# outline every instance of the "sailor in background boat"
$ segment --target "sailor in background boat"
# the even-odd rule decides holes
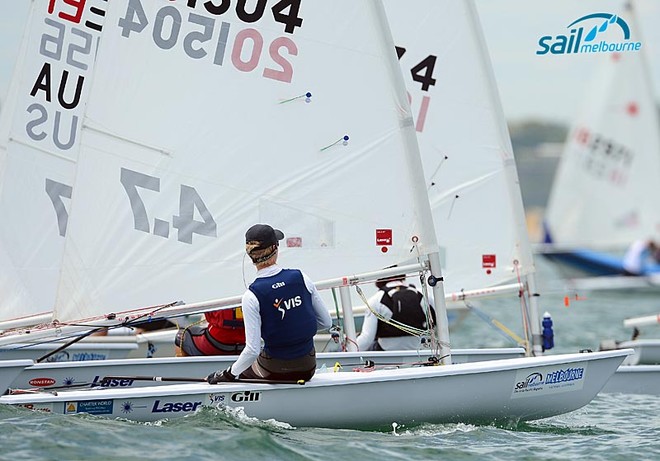
[[[257,269],[256,278],[242,297],[246,339],[246,346],[234,364],[227,369],[214,372],[207,377],[208,383],[215,384],[239,379],[310,380],[316,369],[316,358],[314,346],[314,337],[317,331],[330,328],[332,323],[329,313],[312,280],[299,269],[284,269],[277,265],[279,241],[284,238],[284,233],[265,224],[256,224],[246,231],[246,251]],[[260,351],[262,337],[265,346]]]
[[[625,275],[630,275],[634,276],[641,275],[644,271],[646,265],[651,264],[658,264],[660,261],[660,247],[653,239],[649,239],[645,240],[637,240],[631,244],[624,255],[622,263]]]
[[[410,332],[412,331],[429,330],[428,320],[423,305],[423,295],[412,286],[405,283],[405,275],[375,281],[379,291],[368,300],[369,308],[366,312],[361,332],[357,339],[359,351],[376,350],[415,350],[421,347],[421,337]],[[413,329],[402,328],[396,325],[404,324]],[[432,320],[435,321],[435,315],[433,309],[431,309]]]
[[[176,356],[238,355],[245,348],[245,330],[242,309],[240,307],[233,309],[226,309],[204,313],[208,326],[191,325],[185,328],[180,328],[175,337],[175,352]]]

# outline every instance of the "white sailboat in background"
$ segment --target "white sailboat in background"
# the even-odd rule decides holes
[[[439,322],[436,339],[443,366],[360,372],[320,373],[306,385],[238,383],[225,386],[197,384],[0,397],[0,402],[62,413],[90,412],[102,416],[149,420],[184,416],[205,405],[241,406],[247,415],[277,419],[297,426],[382,427],[393,422],[516,422],[565,413],[591,402],[630,350],[524,358],[451,365],[442,279],[435,231],[414,126],[384,9],[379,2],[275,2],[269,11],[263,2],[251,13],[239,6],[222,12],[210,3],[202,5],[127,0],[109,3],[96,63],[97,71],[86,110],[55,315],[63,332],[135,318],[127,309],[185,299],[189,304],[150,311],[164,316],[234,305],[238,298],[190,304],[221,291],[242,291],[244,280],[236,271],[242,265],[243,231],[254,222],[266,221],[284,229],[288,236],[281,260],[304,267],[309,255],[328,263],[308,270],[316,278],[383,267],[418,257],[418,267],[433,288]],[[352,402],[352,410],[318,407],[326,398]],[[390,404],[374,407],[364,393],[377,393]],[[198,276],[213,272],[221,287],[200,283]],[[344,275],[330,284],[347,287],[359,277]],[[377,178],[384,187],[365,187],[367,176]],[[163,77],[176,68],[179,85]],[[157,298],[148,292],[156,283],[161,289]],[[171,110],[159,109],[164,98]],[[395,181],[403,187],[387,187]]]
[[[622,256],[629,244],[639,239],[656,239],[660,232],[660,206],[656,192],[660,173],[660,122],[651,83],[646,50],[643,46],[638,52],[604,54],[589,88],[581,113],[573,125],[555,177],[545,217],[546,244],[540,248],[540,253],[555,264],[567,275],[566,287],[578,291],[601,290],[624,290],[656,292],[660,283],[660,264],[646,264],[640,276],[623,276]],[[634,348],[635,354],[627,359],[604,388],[604,392],[660,394],[660,340],[639,338],[631,331],[633,339],[624,341],[602,340],[600,349]],[[631,39],[640,41],[640,30],[636,20],[633,2],[627,2],[623,16],[630,25]],[[625,326],[635,326],[630,321]]]
[[[404,75],[411,98],[422,159],[424,163],[428,193],[441,250],[446,291],[453,293],[478,290],[519,295],[516,299],[521,305],[526,345],[530,354],[541,355],[540,321],[538,314],[536,291],[534,276],[535,269],[525,221],[525,216],[512,147],[479,19],[472,2],[425,2],[414,8],[396,1],[387,1],[386,6]],[[457,118],[470,121],[456,125]],[[418,7],[425,12],[421,19]]]
[[[0,330],[50,321],[55,299],[64,245],[72,187],[78,155],[81,124],[94,69],[95,54],[102,28],[104,1],[90,2],[83,19],[81,5],[63,10],[50,11],[42,4],[34,2],[30,7],[23,39],[12,81],[8,99],[3,108],[0,124],[0,210],[4,218],[0,233]],[[138,347],[134,338],[107,341],[98,338],[94,341],[84,341],[57,352],[65,343],[35,344],[16,344],[0,349],[0,358],[43,356],[53,353],[48,360],[82,360],[124,357]]]
[[[622,256],[628,245],[639,239],[657,239],[660,234],[660,207],[656,191],[660,173],[660,124],[650,79],[645,46],[636,51],[603,54],[601,64],[587,88],[587,94],[581,113],[573,124],[554,181],[545,216],[545,244],[540,251],[569,275],[614,276],[624,274]],[[571,285],[577,288],[600,289],[642,288],[660,283],[660,265],[648,265],[642,269],[642,275],[650,276],[641,280],[634,277],[608,277],[573,281]],[[627,2],[628,8],[620,15],[630,24],[631,39],[639,41],[640,31],[635,19],[631,1]]]

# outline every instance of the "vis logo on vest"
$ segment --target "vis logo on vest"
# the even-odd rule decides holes
[[[302,299],[299,295],[292,298],[286,300],[282,299],[275,299],[274,306],[277,310],[281,312],[282,316],[282,320],[284,317],[286,312],[292,308],[299,307],[302,303]]]

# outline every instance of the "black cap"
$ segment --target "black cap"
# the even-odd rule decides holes
[[[264,224],[255,224],[247,230],[245,235],[246,239],[246,244],[250,242],[258,242],[261,244],[253,250],[265,249],[273,245],[278,245],[278,241],[284,238],[283,232],[277,229],[273,229],[270,225]]]

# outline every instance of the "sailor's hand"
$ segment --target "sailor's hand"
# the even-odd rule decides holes
[[[210,384],[217,384],[223,382],[231,382],[236,381],[237,377],[231,373],[231,366],[228,369],[220,371],[216,371],[207,376],[206,381]]]
[[[328,329],[329,332],[331,336],[331,339],[336,343],[338,343],[340,338],[341,328],[340,330],[339,326],[334,325]]]

